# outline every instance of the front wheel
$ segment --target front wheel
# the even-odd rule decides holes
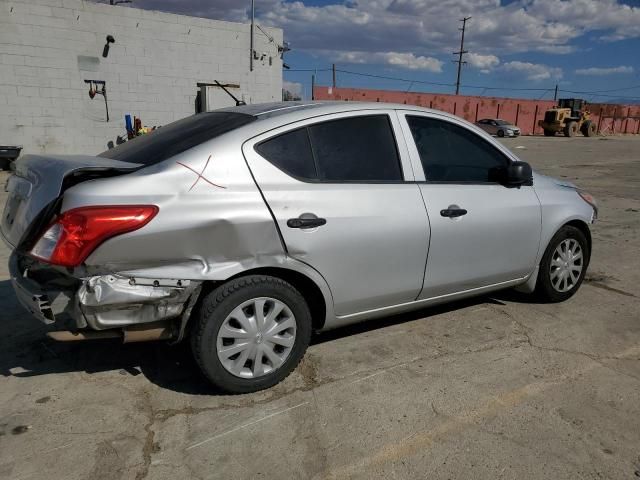
[[[503,136],[504,138],[505,134],[504,130],[498,130],[497,135],[497,136],[502,138]]]
[[[553,130],[549,130],[545,129],[544,131],[543,129],[544,135],[545,136],[555,136],[555,133],[557,133]]]
[[[536,292],[543,301],[552,302],[561,302],[573,296],[580,286],[586,273],[590,257],[590,249],[586,238],[583,232],[577,228],[566,224],[554,236],[547,247],[540,264],[536,288]]]
[[[248,393],[271,387],[286,378],[296,367],[304,355],[311,336],[311,316],[304,298],[293,286],[281,279],[263,275],[253,275],[236,279],[217,288],[204,298],[191,335],[192,347],[195,358],[206,377],[218,388],[228,393]]]
[[[565,125],[564,129],[564,133],[565,137],[574,137],[578,130],[578,126],[577,122],[573,121],[570,121]]]

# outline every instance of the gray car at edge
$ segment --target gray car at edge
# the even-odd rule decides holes
[[[21,304],[43,322],[56,325],[49,336],[66,341],[114,337],[129,342],[165,339],[173,343],[189,338],[197,362],[210,381],[224,391],[242,393],[268,388],[285,378],[300,362],[314,332],[512,287],[550,302],[563,301],[575,293],[584,278],[591,254],[590,225],[598,216],[594,199],[574,185],[532,172],[531,167],[479,128],[453,115],[412,106],[377,103],[287,103],[233,107],[188,117],[95,156],[27,155],[19,159],[7,184],[9,195],[0,223],[3,238],[13,250],[9,261],[12,285]]]

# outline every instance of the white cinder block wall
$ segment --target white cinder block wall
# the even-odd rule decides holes
[[[255,49],[263,59],[254,61],[254,72],[249,71],[250,25],[204,19],[77,0],[0,0],[0,145],[23,145],[23,153],[80,153],[95,154],[107,149],[109,142],[115,143],[118,136],[125,135],[124,114],[129,113],[140,117],[144,126],[162,125],[195,113],[197,82],[239,84],[240,88],[231,90],[249,103],[280,101],[282,85],[282,62],[276,49],[283,41],[282,29],[265,29],[273,38],[273,42],[256,28]],[[98,95],[91,101],[85,79],[106,80],[110,122],[106,121],[104,99]],[[115,38],[107,58],[101,57],[107,34]],[[223,103],[227,100],[216,92],[214,98]]]

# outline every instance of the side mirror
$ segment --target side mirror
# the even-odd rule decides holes
[[[527,162],[515,161],[510,164],[506,169],[504,183],[509,186],[532,185],[533,178],[531,166]]]

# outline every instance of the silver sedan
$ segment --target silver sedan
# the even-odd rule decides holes
[[[50,336],[62,341],[112,337],[128,342],[164,339],[176,342],[188,337],[201,370],[217,387],[230,392],[248,392],[266,388],[284,379],[302,359],[313,332],[508,288],[516,288],[550,302],[564,301],[576,292],[584,278],[592,248],[589,226],[596,218],[595,200],[574,185],[532,172],[531,167],[474,125],[442,112],[405,105],[350,103],[289,103],[242,106],[191,116],[95,156],[29,155],[20,158],[8,183],[9,198],[1,220],[1,235],[13,250],[9,269],[17,298],[39,320],[59,327]]]
[[[500,137],[512,137],[519,136],[521,132],[519,127],[507,121],[500,119],[482,119],[476,122],[476,125],[488,133]]]

